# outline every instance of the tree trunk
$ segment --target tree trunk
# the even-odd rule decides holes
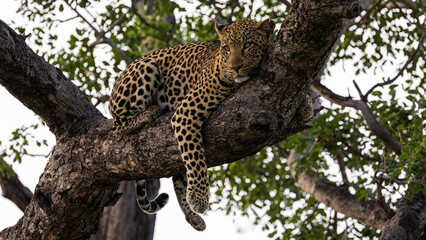
[[[380,239],[383,240],[392,240],[396,239],[413,240],[426,240],[426,199],[424,194],[421,192],[415,195],[414,195],[412,199],[407,199],[405,196],[398,204],[395,216],[389,221]]]
[[[171,113],[164,114],[151,124],[147,124],[140,132],[124,136],[115,136],[111,131],[111,120],[106,119],[87,99],[82,92],[59,71],[34,53],[17,34],[0,20],[0,83],[22,103],[41,117],[56,136],[57,144],[36,188],[34,195],[18,223],[0,232],[0,239],[88,239],[98,228],[103,209],[116,201],[119,182],[124,180],[145,179],[155,179],[185,173],[170,123]],[[235,161],[255,153],[264,147],[280,141],[293,134],[307,128],[301,116],[297,111],[314,78],[321,69],[339,34],[342,18],[352,18],[358,13],[357,1],[330,0],[326,1],[308,0],[294,1],[261,67],[260,75],[247,82],[213,112],[202,130],[208,167]]]
[[[149,215],[142,212],[136,202],[135,187],[135,181],[123,181],[120,185],[119,192],[124,193],[114,206],[105,208],[100,222],[100,226],[96,234],[92,235],[90,239],[93,240],[115,240],[119,239],[134,240],[152,240],[153,238],[156,215]],[[148,180],[147,185],[148,195],[149,199],[153,199],[158,194],[159,180]]]

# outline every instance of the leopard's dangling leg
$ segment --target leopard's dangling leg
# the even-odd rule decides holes
[[[184,162],[186,169],[187,182],[186,199],[190,206],[191,210],[197,213],[204,213],[208,209],[209,205],[210,190],[209,185],[208,178],[207,165],[205,161],[204,153],[202,142],[201,133],[196,131],[194,137],[198,141],[195,143],[191,143],[179,142],[179,147],[181,151],[181,156]],[[188,129],[189,132],[194,129]]]
[[[209,208],[209,199],[210,193],[206,160],[204,153],[204,147],[202,141],[201,129],[203,124],[211,113],[226,96],[225,94],[216,94],[215,99],[206,99],[208,95],[207,92],[214,94],[215,89],[208,89],[204,86],[195,86],[185,97],[173,116],[171,121],[175,136],[177,139],[181,156],[186,168],[187,183],[188,183],[186,198],[192,210],[197,213],[203,213]],[[206,100],[210,101],[207,105]]]
[[[153,214],[155,213],[164,207],[168,201],[169,197],[167,193],[162,193],[155,198],[154,200],[150,201],[149,200],[147,196],[146,181],[147,180],[140,180],[136,182],[136,192],[137,202],[142,211],[143,211],[148,214]]]
[[[199,215],[192,211],[186,199],[187,190],[186,192],[187,184],[187,180],[186,175],[176,175],[178,176],[173,176],[173,183],[178,202],[185,216],[186,221],[195,229],[199,231],[201,231],[205,230],[206,226],[205,222],[204,221]]]

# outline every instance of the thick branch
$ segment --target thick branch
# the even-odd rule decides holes
[[[25,211],[26,206],[28,205],[33,195],[29,189],[22,184],[18,177],[14,172],[8,179],[7,176],[2,176],[0,173],[0,184],[3,194],[2,192],[3,197],[4,197],[15,203],[16,206],[23,211]],[[4,161],[0,155],[0,162]]]
[[[405,197],[398,204],[397,210],[395,215],[387,225],[380,239],[383,240],[404,239],[405,240],[418,240],[426,238],[426,199],[422,192],[417,194],[410,200]]]
[[[335,185],[323,179],[318,179],[309,176],[303,172],[298,174],[296,167],[297,163],[296,162],[300,157],[300,153],[293,149],[290,154],[287,160],[287,164],[290,168],[290,172],[291,174],[302,190],[310,195],[315,199],[336,211],[341,213],[348,217],[356,219],[381,230],[385,229],[385,227],[390,218],[378,205],[374,200],[364,200],[358,201],[356,196],[350,193],[346,190]]]
[[[111,120],[104,120],[90,103],[86,110],[75,114],[85,122],[68,123],[80,131],[69,134],[65,131],[57,131],[58,141],[24,216],[15,226],[0,233],[0,238],[13,239],[26,236],[31,239],[44,238],[77,239],[85,238],[96,229],[102,210],[115,199],[118,181],[129,179],[168,177],[185,171],[183,167],[169,121],[172,113],[164,114],[152,124],[148,124],[139,132],[129,135],[118,137],[111,133]],[[262,65],[260,76],[253,79],[242,86],[213,113],[203,127],[203,138],[209,167],[238,160],[245,156],[253,154],[265,146],[270,145],[306,128],[305,123],[297,112],[298,107],[314,78],[323,65],[325,60],[338,36],[341,24],[341,17],[353,17],[357,6],[353,1],[343,1],[346,5],[342,6],[341,1],[328,1],[328,5],[314,1],[295,1]],[[15,54],[17,59],[32,59],[43,69],[51,67],[31,51],[27,50],[25,55],[6,50],[0,46],[0,60],[7,59],[9,55]],[[12,47],[28,49],[23,42],[15,39],[17,35],[8,34],[4,38],[1,31],[13,32],[0,21],[0,41]],[[22,101],[27,101],[24,95],[42,104],[43,94],[51,92],[35,86],[40,93],[35,97],[25,88],[15,88],[12,94]],[[55,100],[62,94],[66,94],[60,87],[64,84],[52,78],[49,83],[53,85],[50,97],[44,100],[61,105],[66,104]],[[26,83],[26,71],[22,71],[21,78],[1,78],[0,84],[9,86]],[[0,72],[12,77],[10,66],[24,68],[22,60],[17,62],[11,60],[0,66]],[[58,126],[52,123],[57,121],[55,114],[61,119],[61,108],[46,122],[52,126]],[[50,106],[42,105],[32,109],[46,119],[44,110]],[[87,99],[76,98],[72,106],[85,106]],[[45,83],[33,75],[36,83]],[[66,125],[64,120],[59,126]],[[338,9],[344,9],[339,14]]]
[[[48,63],[41,57],[37,55],[27,46],[22,38],[2,21],[0,19],[0,84],[5,87],[8,91],[22,103],[36,114],[40,116],[52,132],[57,136],[66,133],[75,133],[80,127],[84,127],[86,122],[84,122],[87,116],[92,116],[102,117],[101,113],[93,106],[79,89],[65,77],[61,71]]]

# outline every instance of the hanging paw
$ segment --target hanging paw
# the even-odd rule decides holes
[[[199,186],[198,188],[195,186],[188,186],[187,193],[187,200],[190,206],[191,210],[197,213],[203,213],[208,209],[209,205],[209,187],[203,187]]]
[[[198,231],[204,231],[206,229],[206,225],[204,220],[198,215],[194,213],[189,214],[191,215],[186,216],[186,220],[192,227]]]
[[[172,178],[173,182],[174,188],[179,205],[183,212],[185,216],[186,221],[195,229],[199,231],[201,231],[205,230],[206,226],[206,225],[203,219],[198,215],[192,211],[190,207],[186,197],[187,189],[187,179],[186,175],[176,175]]]

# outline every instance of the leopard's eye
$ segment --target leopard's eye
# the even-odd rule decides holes
[[[225,45],[224,47],[223,45],[223,49],[226,51],[230,51],[230,47],[227,45]]]
[[[245,44],[244,42],[243,48],[249,48],[252,44],[252,42],[246,42]]]

